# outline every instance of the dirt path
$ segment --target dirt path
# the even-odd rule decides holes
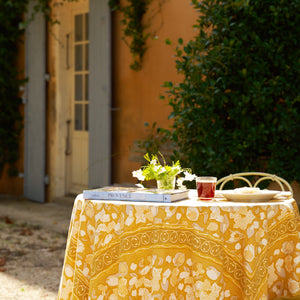
[[[19,224],[8,217],[0,215],[0,300],[32,300],[36,299],[51,300],[56,300],[64,256],[66,239],[66,235],[57,233],[57,232],[45,229],[35,225],[25,224]]]

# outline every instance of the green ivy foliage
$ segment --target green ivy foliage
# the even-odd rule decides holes
[[[20,105],[22,102],[19,96],[19,87],[23,82],[17,68],[18,43],[20,43],[23,33],[23,29],[20,29],[19,25],[22,19],[22,15],[26,8],[26,4],[25,1],[6,1],[0,0],[0,175],[6,163],[10,165],[9,172],[12,174],[16,173],[15,164],[19,157],[19,140],[22,127],[22,116],[20,112]]]
[[[52,1],[44,0],[35,0],[33,4],[33,10],[31,15],[25,22],[24,16],[27,12],[29,0],[16,1],[10,0],[0,0],[0,176],[6,164],[9,166],[8,171],[10,175],[17,175],[18,171],[16,167],[16,163],[19,158],[19,143],[23,125],[23,119],[21,111],[22,100],[20,96],[19,87],[25,83],[22,72],[17,65],[18,51],[18,47],[23,41],[22,40],[27,23],[34,19],[36,13],[41,12],[45,15],[46,19],[52,23],[56,22],[50,18],[51,10],[49,4]],[[77,0],[63,0],[52,5],[61,5],[67,1],[69,2]]]
[[[126,5],[121,5],[119,0],[109,0],[109,5],[113,11],[120,11],[123,16],[121,23],[125,26],[123,30],[124,34],[124,38],[123,39],[129,47],[131,53],[133,57],[133,61],[130,66],[133,70],[137,71],[141,70],[142,66],[142,60],[147,48],[146,46],[146,42],[150,34],[145,32],[146,27],[145,23],[143,19],[147,11],[150,4],[153,0],[128,0]],[[126,41],[126,37],[131,39],[130,43]]]
[[[177,71],[182,74],[184,79],[179,83],[167,82],[163,85],[168,88],[168,99],[173,111],[169,117],[173,120],[172,137],[180,149],[175,152],[175,157],[181,160],[182,164],[190,166],[197,175],[214,175],[220,178],[231,173],[246,171],[265,171],[276,174],[290,180],[300,181],[300,41],[300,0],[294,0],[205,0],[199,1],[193,0],[192,4],[199,14],[195,27],[197,34],[194,39],[186,43],[180,38],[176,50],[176,63]]]
[[[149,21],[151,18],[150,16],[148,22],[145,19],[145,17],[153,0],[130,0],[122,1],[122,5],[119,0],[109,0],[108,3],[112,11],[117,11],[121,12],[122,16],[121,23],[123,26],[123,31],[124,35],[122,38],[126,44],[129,48],[133,58],[133,62],[130,64],[130,68],[136,71],[140,71],[142,68],[142,64],[144,55],[147,49],[147,40],[152,34],[146,30],[149,26]],[[152,10],[152,16],[159,12],[165,0],[159,0],[155,3],[157,8]]]

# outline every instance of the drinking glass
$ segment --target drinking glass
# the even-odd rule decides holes
[[[198,197],[201,200],[211,200],[215,195],[216,186],[217,178],[215,177],[197,177],[196,180],[197,189]]]

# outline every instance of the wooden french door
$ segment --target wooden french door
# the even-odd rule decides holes
[[[107,185],[110,181],[110,141],[111,133],[110,126],[111,122],[110,117],[110,57],[111,53],[110,42],[110,10],[106,0],[79,0],[71,2],[67,1],[57,11],[60,23],[56,28],[58,40],[55,50],[55,55],[51,63],[56,64],[58,70],[55,78],[57,106],[55,112],[55,117],[52,121],[57,130],[53,132],[54,138],[52,155],[50,161],[53,167],[52,194],[76,194],[81,193],[83,189]]]
[[[71,69],[69,73],[71,77],[71,93],[70,102],[71,121],[69,124],[69,129],[71,148],[69,162],[68,166],[69,170],[67,178],[69,193],[80,193],[84,189],[88,187],[89,135],[88,121],[89,117],[88,113],[89,101],[88,87],[89,79],[89,26],[88,1],[78,1],[77,6],[72,12],[72,32],[69,45],[70,49],[69,54],[72,62]]]

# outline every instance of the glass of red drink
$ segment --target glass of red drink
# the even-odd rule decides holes
[[[197,177],[196,180],[197,189],[198,197],[201,200],[211,200],[215,195],[216,186],[217,178],[215,177]]]

